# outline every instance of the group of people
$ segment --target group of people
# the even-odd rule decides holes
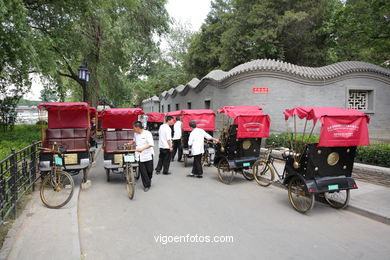
[[[159,127],[159,158],[157,166],[155,170],[157,175],[161,173],[165,175],[171,174],[169,171],[170,163],[178,152],[178,162],[182,161],[182,124],[180,117],[176,117],[176,122],[172,116],[166,116],[166,122]],[[139,169],[145,192],[151,188],[151,182],[153,174],[154,141],[151,132],[145,129],[143,122],[137,120],[133,125],[135,134],[134,139],[131,143],[135,143],[136,147],[136,151],[139,155]],[[202,154],[204,153],[204,139],[220,142],[219,140],[213,137],[201,128],[198,128],[195,121],[190,121],[189,125],[192,130],[188,140],[188,144],[191,148],[194,159],[192,172],[186,176],[190,177],[203,178],[203,169],[201,163]],[[172,125],[173,127],[173,136],[172,133]]]

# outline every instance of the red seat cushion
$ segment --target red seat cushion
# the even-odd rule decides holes
[[[130,141],[134,139],[134,130],[120,130],[116,131],[105,131],[104,134],[104,152],[107,153],[113,153],[117,151],[122,149],[122,147]]]
[[[60,144],[69,152],[80,152],[88,150],[88,129],[80,128],[68,128],[66,129],[46,129],[46,136],[43,142],[43,147],[48,148],[52,148],[54,143]]]

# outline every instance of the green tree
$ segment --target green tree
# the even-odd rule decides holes
[[[384,66],[389,66],[390,54],[390,2],[386,0],[349,0],[339,6],[332,22],[329,26],[331,37],[330,46],[331,62],[346,60],[357,60],[369,62]]]

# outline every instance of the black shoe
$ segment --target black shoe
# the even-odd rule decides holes
[[[188,177],[196,177],[196,175],[195,175],[191,173],[192,174],[185,175]]]
[[[160,171],[155,170],[156,172],[156,174],[160,174]]]
[[[178,160],[178,162],[183,162],[183,160]]]
[[[151,187],[144,187],[144,192],[147,192],[150,188]]]
[[[172,173],[170,172],[167,172],[162,174],[166,175],[170,175]]]
[[[203,178],[203,176],[201,175],[196,175],[197,178]]]

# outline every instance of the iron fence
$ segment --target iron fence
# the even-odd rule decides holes
[[[11,213],[13,218],[16,216],[17,204],[24,195],[29,191],[34,189],[34,184],[38,177],[38,168],[37,166],[38,162],[40,142],[35,142],[19,151],[12,150],[10,155],[6,158],[0,161],[0,206],[1,224],[8,218]]]

